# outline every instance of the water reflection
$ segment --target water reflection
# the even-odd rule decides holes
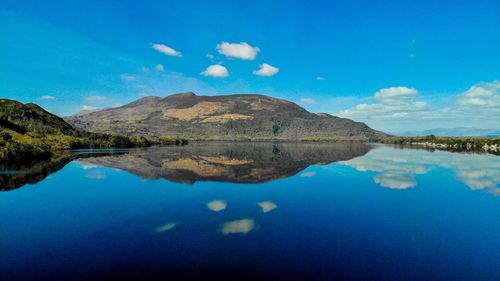
[[[170,222],[166,224],[156,228],[155,231],[157,233],[161,233],[166,232],[172,229],[178,225],[180,223],[176,222]]]
[[[87,165],[98,165],[125,170],[146,179],[157,179],[161,178],[180,183],[191,184],[197,181],[216,181],[242,183],[258,183],[288,177],[296,174],[311,165],[323,165],[338,161],[347,160],[364,155],[372,148],[368,144],[287,143],[197,143],[182,147],[154,147],[143,150],[135,150],[123,155],[116,155],[83,159],[81,162]],[[301,174],[305,177],[313,177],[315,172]]]
[[[126,152],[122,150],[84,150],[80,151],[60,151],[54,154],[48,159],[24,163],[2,163],[0,166],[0,171],[5,171],[0,174],[0,191],[9,191],[23,186],[26,184],[35,184],[46,178],[51,174],[60,170],[67,164],[76,159],[83,159],[89,157],[112,155],[116,155],[124,153]],[[101,171],[92,171],[87,174],[87,178],[96,179],[102,179],[106,177],[105,173]],[[87,163],[83,163],[81,168],[88,170],[97,167],[95,165]]]
[[[212,211],[217,212],[224,210],[227,206],[227,202],[224,200],[214,200],[212,201],[207,203],[207,207]]]
[[[223,224],[221,228],[221,232],[226,235],[227,234],[246,234],[255,229],[256,228],[256,224],[254,220],[252,219],[239,219],[241,220],[236,220],[227,222]]]
[[[274,203],[270,201],[263,201],[258,203],[259,207],[261,207],[263,213],[267,213],[277,208],[278,206]]]
[[[426,174],[435,169],[444,168],[453,170],[456,178],[473,190],[483,190],[495,195],[500,195],[500,157],[489,154],[452,153],[443,151],[425,152],[421,150],[409,149],[395,149],[392,147],[381,147],[371,150],[366,156],[340,162],[343,164],[352,167],[361,172],[377,172],[373,179],[380,186],[393,189],[406,189],[416,187],[418,175]]]

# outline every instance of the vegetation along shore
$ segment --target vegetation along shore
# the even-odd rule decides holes
[[[17,161],[17,162],[47,158],[56,151],[61,150],[89,148],[118,148],[141,147],[153,145],[172,145],[187,144],[187,140],[175,137],[124,136],[102,133],[93,133],[80,129],[75,128],[56,115],[52,114],[35,104],[31,103],[25,104],[12,100],[4,99],[0,99],[0,161],[4,162],[9,161]]]

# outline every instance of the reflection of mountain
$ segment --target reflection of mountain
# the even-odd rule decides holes
[[[204,142],[182,147],[156,147],[140,150],[135,150],[123,155],[99,157],[86,159],[82,162],[125,170],[147,179],[163,178],[172,181],[190,184],[194,182],[207,180],[228,182],[249,183],[258,183],[291,176],[301,171],[311,165],[318,164],[322,165],[337,161],[345,161],[365,154],[371,149],[370,145],[358,143],[354,144],[332,143],[281,143],[277,144],[267,143],[208,143]]]
[[[21,164],[13,162],[0,165],[0,191],[7,191],[19,188],[26,184],[34,184],[39,182],[44,179],[49,175],[60,170],[67,164],[75,159],[89,157],[94,157],[97,155],[107,155],[119,153],[124,153],[119,151],[111,152],[103,150],[99,152],[89,150],[87,151],[74,152],[68,151],[59,151],[55,153],[49,158],[44,160]]]
[[[369,171],[377,172],[378,174],[374,176],[374,180],[379,186],[395,189],[405,189],[415,187],[417,183],[416,177],[421,174],[428,174],[432,169],[439,168],[453,169],[456,177],[472,190],[484,190],[496,195],[500,195],[500,157],[494,155],[462,153],[453,153],[441,151],[427,152],[423,150],[407,149],[396,149],[389,147],[383,147],[373,150],[363,157],[342,162],[342,164],[350,166],[362,172]]]

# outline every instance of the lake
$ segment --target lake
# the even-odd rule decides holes
[[[61,153],[44,162],[4,167],[0,177],[0,211],[2,215],[0,226],[0,280],[42,280],[181,279],[282,280],[500,280],[500,156],[484,154],[457,153],[365,144],[292,143],[217,143],[205,142],[179,147],[156,147],[126,150],[85,150]]]

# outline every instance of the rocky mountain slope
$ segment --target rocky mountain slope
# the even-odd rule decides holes
[[[162,136],[179,136],[194,139],[224,139],[228,140],[243,139],[276,139],[297,140],[340,139],[377,140],[388,135],[372,129],[365,124],[323,113],[318,114],[312,113],[292,102],[263,95],[198,96],[193,93],[183,93],[168,96],[164,98],[149,96],[123,106],[85,114],[81,114],[64,118],[73,126],[94,132],[116,133],[121,135]]]

